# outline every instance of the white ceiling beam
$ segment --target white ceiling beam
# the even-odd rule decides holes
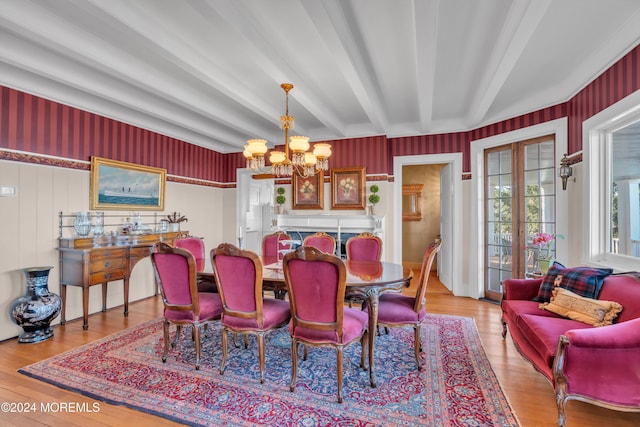
[[[129,110],[138,109],[143,112],[145,117],[155,117],[181,127],[191,128],[200,134],[222,143],[221,147],[237,146],[238,134],[229,133],[224,127],[233,128],[231,122],[224,123],[220,115],[215,115],[223,126],[216,126],[206,115],[211,114],[211,110],[199,110],[184,100],[190,98],[184,93],[182,99],[171,96],[163,96],[162,88],[168,87],[166,80],[160,80],[160,72],[149,65],[105,42],[101,39],[78,28],[71,22],[66,21],[44,9],[34,5],[26,19],[23,8],[17,11],[3,7],[1,20],[4,28],[15,28],[20,36],[5,33],[5,41],[12,37],[12,43],[2,43],[2,56],[8,63],[21,64],[27,70],[40,73],[61,84],[78,89],[92,95],[83,101],[66,98],[57,100],[95,112],[96,107],[86,103],[95,95],[119,104]],[[132,123],[141,127],[153,129],[145,121]],[[138,79],[140,68],[147,79],[144,83]],[[124,122],[131,123],[131,117],[119,117]],[[21,26],[29,19],[29,27]],[[119,72],[127,76],[126,83]],[[55,41],[50,34],[56,34]],[[196,115],[186,113],[192,110]],[[178,87],[181,82],[175,82]]]
[[[354,33],[352,28],[357,28],[357,23],[346,5],[337,0],[327,1],[303,0],[303,4],[313,18],[314,23],[323,36],[323,40],[336,59],[336,63],[359,102],[372,125],[375,133],[386,133],[388,121],[384,112],[381,92],[373,77],[372,67],[369,62],[364,56],[366,49],[364,45]]]
[[[344,125],[341,119],[331,112],[330,108],[320,101],[325,88],[319,87],[312,81],[302,75],[300,70],[304,69],[304,65],[295,63],[295,55],[287,57],[282,54],[288,50],[284,47],[274,45],[268,42],[276,38],[270,36],[269,31],[260,16],[256,16],[255,12],[240,2],[218,2],[214,0],[209,0],[208,4],[237,31],[245,37],[255,48],[254,56],[259,59],[255,60],[265,74],[271,77],[278,85],[284,82],[291,82],[298,88],[288,95],[295,99],[328,128],[340,136],[345,134]],[[296,122],[296,130],[305,133],[304,123]],[[272,115],[272,120],[278,120],[282,110]],[[316,19],[309,17],[310,21]]]
[[[420,129],[422,133],[427,133],[432,129],[433,112],[434,90],[436,62],[436,54],[438,27],[439,0],[431,2],[426,2],[419,0],[413,0],[414,4],[415,45],[416,67],[416,81]]]
[[[512,4],[495,47],[492,52],[470,106],[467,118],[467,128],[471,129],[477,126],[482,122],[501,89],[513,70],[518,60],[551,4],[552,0],[515,0]]]

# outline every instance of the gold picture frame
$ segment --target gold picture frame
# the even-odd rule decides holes
[[[419,221],[422,219],[421,210],[421,201],[423,184],[407,184],[402,186],[402,200],[403,208],[402,206],[403,221]]]
[[[330,173],[331,191],[331,209],[365,209],[365,167],[357,167],[355,168],[332,168]]]
[[[291,207],[294,209],[317,209],[322,210],[323,208],[324,197],[323,193],[324,185],[324,174],[318,173],[308,177],[304,177],[295,172],[292,177],[293,202]]]
[[[90,194],[90,210],[164,210],[164,202],[166,179],[166,169],[157,168],[92,156],[91,161]]]

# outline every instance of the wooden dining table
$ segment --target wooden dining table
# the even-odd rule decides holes
[[[414,272],[409,268],[402,265],[388,262],[346,260],[345,264],[347,273],[345,297],[362,299],[368,308],[369,350],[369,370],[371,386],[376,387],[374,363],[375,347],[375,338],[377,331],[377,323],[379,295],[386,292],[401,292],[403,288],[408,287]],[[263,267],[263,291],[273,291],[277,298],[283,298],[286,294],[286,286],[281,261],[274,257],[262,257]],[[199,282],[211,284],[215,283],[213,272],[198,272]]]

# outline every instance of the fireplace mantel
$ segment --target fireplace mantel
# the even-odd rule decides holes
[[[282,215],[277,215],[277,226],[278,230],[290,232],[325,232],[336,236],[338,255],[342,256],[340,243],[343,243],[342,238],[344,234],[349,234],[366,232],[370,232],[378,236],[384,241],[384,217],[379,216],[361,215],[330,215],[326,214],[314,215],[294,215],[284,214]]]

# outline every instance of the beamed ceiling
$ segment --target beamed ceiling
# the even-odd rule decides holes
[[[307,135],[314,141],[378,135],[399,136],[464,131],[567,101],[640,41],[640,1],[636,0],[137,0],[0,0],[0,84],[21,90],[226,153],[240,151],[248,138],[265,137],[271,146],[284,142],[277,123],[285,108],[281,82],[292,82],[295,86],[290,95],[290,113],[296,118],[296,134]]]

